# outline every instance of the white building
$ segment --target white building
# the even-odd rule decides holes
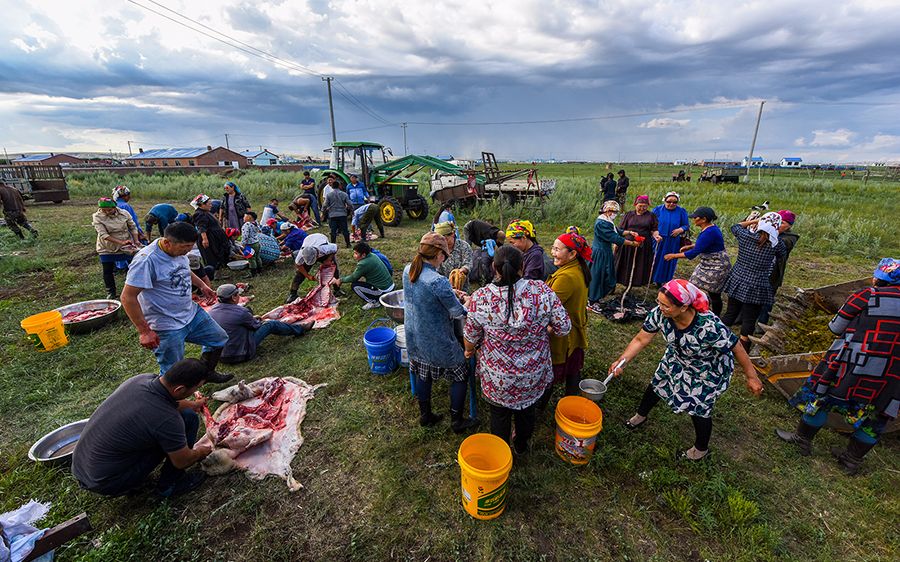
[[[765,164],[764,157],[754,156],[750,165],[752,167],[761,167]],[[749,157],[745,156],[742,161],[741,166],[745,168],[748,167],[748,163]]]
[[[249,165],[258,166],[262,166],[277,165],[279,157],[265,149],[261,150],[247,150],[240,153],[243,156],[248,160]]]
[[[798,157],[785,157],[781,160],[780,167],[785,168],[797,168],[801,167],[802,162],[802,158]]]

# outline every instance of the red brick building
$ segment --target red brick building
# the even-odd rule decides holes
[[[80,165],[86,163],[83,159],[66,154],[44,153],[46,154],[21,155],[21,157],[13,160],[12,163],[15,166],[43,166],[58,165],[65,166]]]
[[[248,166],[247,158],[236,152],[220,146],[215,148],[208,146],[206,147],[159,149],[146,150],[140,149],[137,153],[122,160],[132,166],[172,168],[206,166],[230,166],[236,168],[243,168]]]

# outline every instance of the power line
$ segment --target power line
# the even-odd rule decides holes
[[[287,66],[304,73],[314,76],[322,76],[323,74],[317,71],[290,60],[279,57],[267,51],[258,48],[252,45],[233,38],[227,34],[228,42],[222,39],[205,33],[204,32],[158,12],[133,0],[128,1],[145,9],[181,25],[210,37],[228,45],[246,52],[232,43],[237,43],[259,54],[254,55],[270,62],[276,61],[281,64]],[[143,0],[153,4],[184,19],[194,23],[214,33],[221,35],[227,35],[222,32],[153,0]]]
[[[255,138],[300,138],[322,136],[326,136],[330,135],[330,132],[322,133],[316,133],[292,135],[269,135],[265,133],[249,133],[245,132],[236,134],[232,133],[228,133],[230,137]],[[370,127],[338,131],[339,134],[343,134],[355,132],[359,132],[387,128],[391,128],[397,125],[392,123]]]
[[[369,108],[361,101],[357,97],[352,94],[348,88],[343,85],[341,81],[336,78],[334,80],[338,87],[342,89],[349,96],[358,103],[360,107],[370,115],[386,124],[389,122],[385,119],[383,117],[373,110]]]

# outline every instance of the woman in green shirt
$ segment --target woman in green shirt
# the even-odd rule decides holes
[[[381,258],[373,252],[370,246],[365,242],[359,242],[354,247],[353,256],[357,263],[355,270],[350,274],[333,280],[332,284],[339,287],[344,283],[351,283],[352,290],[366,303],[362,308],[366,311],[380,306],[379,297],[383,294],[394,290],[394,283],[390,273]]]

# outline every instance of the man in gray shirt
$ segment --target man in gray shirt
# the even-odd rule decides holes
[[[136,375],[124,381],[93,413],[81,435],[73,455],[72,472],[82,488],[107,496],[117,496],[139,489],[153,470],[164,461],[157,487],[157,494],[164,497],[180,495],[198,487],[205,477],[202,472],[186,473],[185,469],[206,457],[212,451],[209,445],[195,447],[199,424],[198,412],[206,405],[206,399],[195,401],[188,400],[207,379],[208,371],[205,363],[196,359],[185,359],[175,364],[161,378],[152,373]]]
[[[227,382],[233,376],[216,373],[215,369],[229,336],[192,300],[191,289],[192,285],[200,289],[205,298],[213,298],[215,294],[212,289],[191,271],[188,256],[198,237],[196,229],[188,223],[177,222],[167,226],[163,237],[140,250],[130,264],[121,298],[126,313],[139,332],[141,346],[153,350],[160,367],[160,375],[164,375],[169,368],[184,357],[185,341],[203,346],[201,358],[207,363],[210,373],[206,380],[213,383]]]
[[[325,199],[323,207],[323,212],[327,215],[329,223],[331,242],[336,244],[338,231],[342,234],[345,240],[347,248],[351,247],[349,230],[348,229],[347,216],[353,212],[352,204],[347,194],[338,183],[334,183],[333,190],[329,193]]]
[[[286,336],[301,336],[312,328],[313,322],[309,322],[302,324],[289,324],[281,321],[271,320],[263,322],[248,309],[237,304],[239,293],[238,287],[232,284],[225,284],[218,287],[217,292],[218,303],[210,309],[209,314],[225,331],[228,335],[228,341],[224,348],[221,359],[225,363],[237,363],[252,360],[255,356],[258,345],[270,334]]]

